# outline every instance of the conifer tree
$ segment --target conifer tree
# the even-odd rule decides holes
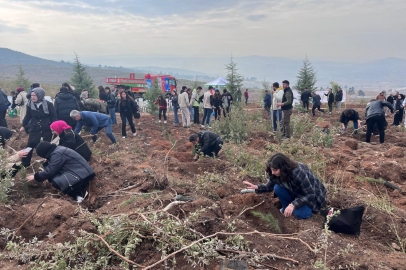
[[[23,87],[27,92],[30,88],[30,84],[31,86],[29,79],[25,77],[25,73],[23,69],[21,64],[19,62],[19,67],[18,65],[19,70],[14,81],[13,80],[14,88]]]
[[[73,67],[73,72],[70,84],[76,88],[74,89],[80,93],[83,89],[87,89],[89,93],[89,97],[96,98],[98,98],[98,94],[96,93],[96,89],[93,83],[93,79],[90,76],[86,70],[86,67],[81,63],[77,54],[75,52],[75,55]]]
[[[228,69],[228,74],[226,79],[230,82],[226,85],[227,89],[231,94],[234,97],[236,93],[238,88],[242,87],[242,82],[244,81],[244,77],[240,75],[237,71],[238,71],[237,67],[237,63],[233,61],[233,57],[231,55],[230,61],[226,66],[227,71]]]
[[[317,81],[316,77],[316,73],[309,60],[307,56],[306,57],[303,62],[303,65],[299,72],[299,74],[297,77],[297,83],[295,86],[295,88],[300,94],[304,92],[305,88],[306,88],[311,92],[317,91],[317,87],[315,87],[316,81]]]
[[[152,88],[147,90],[143,95],[143,98],[148,101],[147,105],[147,109],[150,114],[157,114],[158,110],[159,109],[158,104],[154,104],[155,102],[162,93],[162,92],[158,85],[158,80],[154,79],[156,80],[152,83]]]

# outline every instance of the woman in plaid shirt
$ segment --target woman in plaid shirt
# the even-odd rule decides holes
[[[299,219],[305,219],[311,217],[313,213],[317,213],[322,208],[326,205],[326,190],[324,186],[314,173],[304,164],[293,160],[281,153],[275,153],[269,160],[267,164],[266,170],[269,177],[267,185],[254,185],[251,183],[246,181],[242,182],[247,185],[249,189],[254,189],[257,194],[275,191],[275,195],[278,197],[282,204],[281,212],[287,217],[294,215]]]

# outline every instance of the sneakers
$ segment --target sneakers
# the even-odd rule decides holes
[[[210,126],[207,128],[212,129],[212,127]]]
[[[133,133],[134,138],[136,135],[137,137],[137,133]]]
[[[327,114],[331,115],[333,113],[330,112]]]
[[[77,203],[79,203],[83,202],[83,200],[87,197],[88,193],[87,190],[84,197],[78,196],[76,197]]]
[[[161,120],[159,120],[159,123],[161,123]]]
[[[203,125],[200,126],[203,128],[205,128],[205,126]]]
[[[123,139],[127,137],[126,136],[122,136]]]
[[[165,120],[164,123],[165,124],[168,122]]]

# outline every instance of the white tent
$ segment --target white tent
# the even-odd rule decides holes
[[[230,82],[222,77],[219,78],[213,81],[206,84],[204,85],[207,86],[225,86]]]

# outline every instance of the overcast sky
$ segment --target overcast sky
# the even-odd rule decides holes
[[[123,54],[152,55],[213,56],[224,55],[246,56],[253,55],[285,57],[302,59],[307,53],[311,59],[350,61],[366,61],[390,57],[406,58],[406,0],[400,0],[155,0],[108,0],[58,1],[0,0],[0,46],[35,55],[42,54],[70,54],[74,50],[80,55],[112,55]]]

